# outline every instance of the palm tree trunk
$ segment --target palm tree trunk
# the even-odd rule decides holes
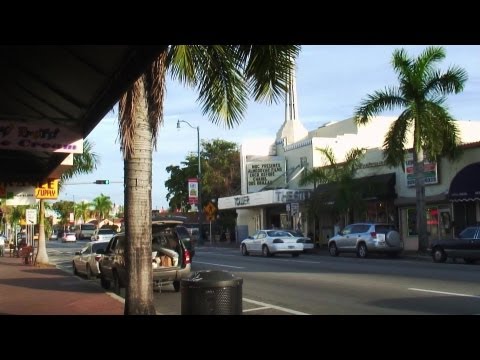
[[[45,215],[45,208],[44,199],[40,199],[39,208],[39,229],[38,246],[36,258],[34,263],[43,264],[48,264],[49,262],[48,255],[46,249],[45,226],[44,227]]]
[[[126,250],[126,260],[127,278],[125,304],[124,314],[129,315],[152,315],[156,314],[153,299],[153,289],[152,260],[151,255],[152,251],[151,240],[152,235],[151,216],[152,152],[152,131],[148,119],[146,96],[142,77],[136,82],[141,82],[139,87],[141,92],[135,104],[136,111],[135,128],[133,138],[133,151],[131,156],[126,158],[124,162],[125,202]],[[137,221],[129,221],[134,218]]]
[[[419,247],[418,248],[419,252],[426,252],[428,245],[428,240],[427,231],[425,202],[424,167],[424,154],[422,148],[418,152],[414,150],[413,157],[414,164],[416,183],[416,208],[417,216],[418,242]]]

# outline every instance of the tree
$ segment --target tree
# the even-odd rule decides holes
[[[73,166],[68,169],[61,175],[59,183],[59,191],[65,181],[80,174],[86,174],[95,170],[100,161],[99,160],[99,156],[93,152],[93,143],[91,143],[87,140],[84,140],[83,147],[83,153],[73,155]],[[46,249],[45,224],[45,210],[44,199],[40,199],[39,210],[39,231],[38,250],[36,258],[36,263],[41,264],[48,264],[49,261]],[[72,205],[71,213],[74,210]]]
[[[434,65],[445,58],[445,49],[433,46],[427,48],[416,58],[410,58],[404,49],[395,50],[393,54],[392,63],[394,70],[397,74],[400,85],[375,92],[367,97],[355,111],[356,123],[360,125],[368,123],[372,117],[385,110],[392,110],[397,107],[404,109],[391,126],[384,139],[384,155],[386,163],[391,166],[404,165],[406,146],[409,137],[413,132],[413,154],[414,170],[416,178],[416,203],[419,246],[419,252],[425,252],[428,246],[428,241],[425,206],[424,161],[426,156],[431,159],[446,155],[453,160],[459,153],[458,145],[460,141],[458,128],[444,103],[448,94],[461,92],[467,79],[467,74],[464,69],[454,66],[449,67],[446,71],[441,73]]]
[[[197,46],[183,45],[171,45],[163,51],[147,70],[119,100],[119,136],[124,157],[125,205],[125,220],[127,244],[126,254],[128,280],[126,285],[125,314],[155,314],[152,289],[151,242],[151,217],[152,151],[155,146],[159,126],[163,121],[163,106],[166,73],[168,69],[172,77],[186,85],[197,89],[203,113],[215,124],[223,123],[226,127],[230,128],[239,123],[246,109],[249,94],[253,94],[255,101],[276,101],[287,90],[288,76],[301,47],[291,45],[279,46],[223,45]]]
[[[109,196],[107,196],[102,193],[97,197],[92,200],[92,203],[94,207],[94,210],[96,214],[97,220],[100,221],[108,217],[112,208],[113,204]]]
[[[361,160],[365,153],[366,149],[362,149],[356,148],[352,149],[346,154],[344,162],[338,163],[330,147],[315,149],[321,153],[323,159],[323,166],[307,170],[300,179],[299,184],[302,186],[313,183],[315,188],[321,184],[332,184],[332,191],[326,192],[314,192],[312,199],[309,202],[309,206],[316,215],[323,210],[332,197],[334,201],[333,207],[338,214],[343,216],[345,225],[350,222],[349,215],[352,208],[362,203],[361,193],[355,185],[354,181],[355,175],[361,164]]]
[[[82,218],[83,222],[85,223],[91,215],[92,211],[89,209],[94,205],[88,202],[83,201],[74,205],[75,217],[78,218]]]
[[[216,139],[211,141],[203,141],[200,154],[202,161],[202,190],[201,199],[210,199],[237,194],[240,192],[240,156],[237,143]],[[165,181],[165,185],[168,191],[166,198],[169,202],[170,209],[175,209],[180,208],[189,210],[190,206],[187,202],[188,198],[188,193],[187,184],[188,178],[196,177],[198,173],[198,161],[197,156],[192,155],[188,155],[185,161],[181,162],[182,167],[172,165],[167,167],[166,170],[171,176]]]

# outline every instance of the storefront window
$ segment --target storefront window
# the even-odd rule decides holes
[[[439,212],[438,207],[431,207],[426,209],[426,213],[427,231],[428,235],[432,238],[437,238],[439,235]],[[418,235],[418,230],[416,220],[417,222],[416,216],[417,216],[415,207],[407,210],[408,236],[414,236]]]

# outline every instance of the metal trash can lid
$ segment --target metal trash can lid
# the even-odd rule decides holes
[[[193,273],[188,277],[181,280],[181,285],[188,287],[218,287],[237,286],[243,284],[243,279],[227,271],[213,270],[203,270],[201,271],[197,271]]]

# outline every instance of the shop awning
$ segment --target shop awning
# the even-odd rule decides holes
[[[388,173],[386,174],[374,175],[356,179],[354,179],[352,186],[354,186],[355,190],[361,193],[362,200],[383,200],[396,198],[395,186],[396,182],[396,178],[395,173]],[[324,201],[335,201],[335,196],[339,189],[339,185],[336,183],[330,183],[326,184],[322,184],[317,186],[315,191],[319,194],[323,194]]]
[[[480,200],[480,161],[469,165],[463,168],[453,179],[450,185],[449,192],[449,199],[454,202],[459,201],[473,201]]]

